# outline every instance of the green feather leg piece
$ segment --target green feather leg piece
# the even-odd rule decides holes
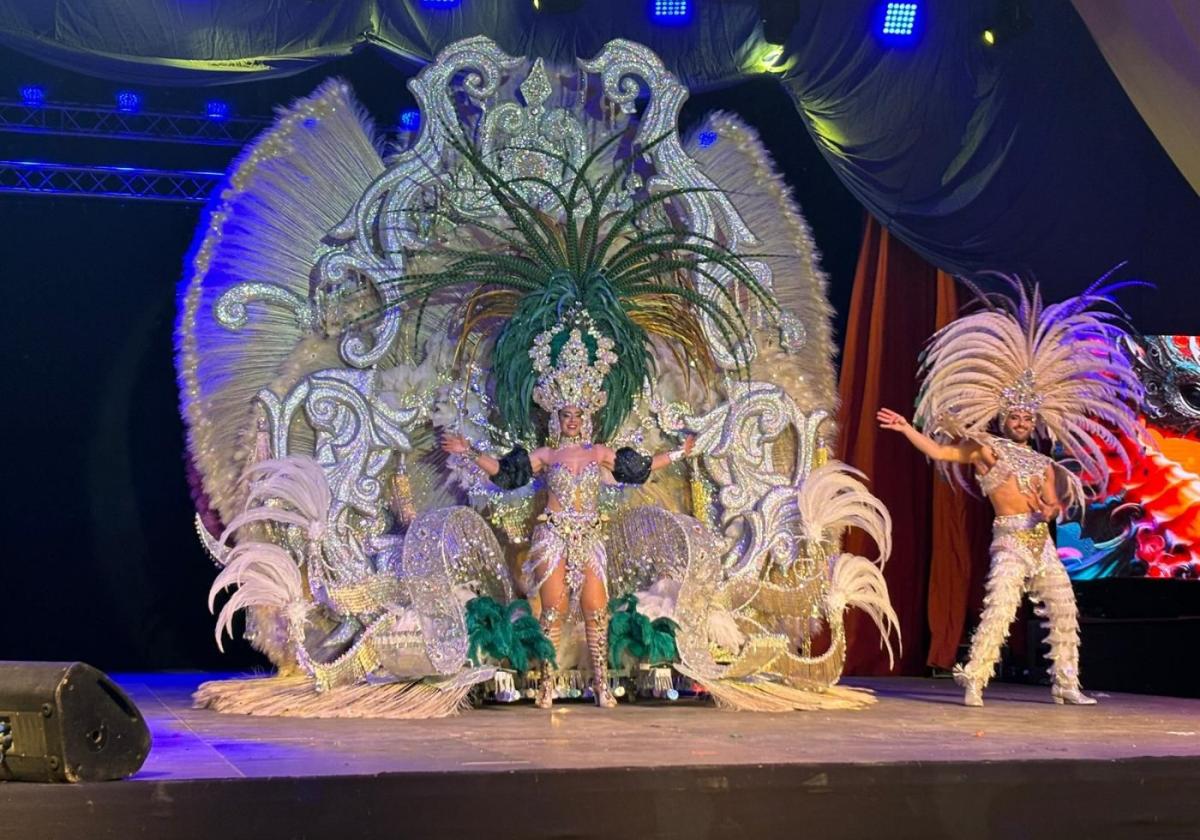
[[[665,616],[652,621],[636,609],[637,597],[631,593],[611,600],[608,607],[610,613],[609,634],[609,665],[614,669],[622,667],[622,661],[625,654],[640,662],[656,665],[678,661],[678,651],[676,641],[677,624]]]
[[[507,660],[514,670],[525,672],[533,661],[555,663],[554,647],[532,615],[528,602],[522,599],[513,600],[506,608],[488,596],[478,596],[467,603],[465,611],[469,645],[468,656],[475,665],[481,665],[485,658],[500,662]]]

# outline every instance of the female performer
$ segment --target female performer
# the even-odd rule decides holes
[[[523,569],[528,594],[539,593],[541,604],[541,624],[548,638],[557,646],[565,617],[580,612],[584,624],[596,704],[606,708],[615,706],[606,671],[608,617],[606,575],[607,560],[601,533],[599,504],[601,484],[610,477],[621,483],[643,484],[652,473],[690,454],[695,438],[688,435],[681,449],[648,457],[628,447],[616,449],[592,442],[592,415],[608,398],[602,387],[607,368],[603,353],[604,338],[584,323],[573,327],[553,366],[546,358],[534,394],[535,401],[551,415],[548,444],[529,453],[520,446],[499,459],[485,453],[474,452],[465,437],[449,434],[443,436],[442,449],[451,454],[472,454],[474,462],[502,489],[514,489],[528,483],[534,474],[545,474],[548,493],[545,509],[533,533],[530,553]],[[536,699],[538,707],[549,708],[554,698],[554,673],[545,662]],[[589,344],[600,349],[600,358],[593,361]]]

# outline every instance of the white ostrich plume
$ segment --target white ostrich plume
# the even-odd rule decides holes
[[[812,470],[805,478],[795,494],[794,521],[790,523],[801,537],[810,541],[822,541],[836,546],[847,529],[853,527],[862,530],[874,541],[879,551],[879,565],[883,565],[890,555],[892,522],[889,513],[883,503],[869,491],[863,481],[865,477],[863,473],[839,461],[832,460]]]
[[[246,525],[255,522],[273,521],[296,525],[304,529],[310,539],[319,539],[323,533],[326,519],[332,502],[332,496],[323,469],[309,456],[289,456],[256,463],[244,473],[249,486],[245,510],[229,522],[219,541],[224,546],[235,531]],[[267,503],[272,501],[282,502],[284,507]]]
[[[240,544],[227,554],[225,567],[215,580],[209,592],[208,606],[211,613],[214,608],[215,598],[219,592],[232,586],[237,587],[218,615],[215,633],[218,648],[223,651],[223,634],[228,633],[232,639],[232,622],[236,611],[253,606],[267,606],[285,609],[293,635],[301,632],[308,607],[299,568],[287,551],[275,544],[255,541]]]
[[[891,604],[885,579],[879,565],[864,557],[844,552],[833,561],[830,588],[827,602],[829,615],[833,615],[850,608],[860,609],[868,615],[880,631],[881,645],[887,650],[890,668],[895,662],[890,638],[895,632],[898,648],[902,649],[898,618]]]

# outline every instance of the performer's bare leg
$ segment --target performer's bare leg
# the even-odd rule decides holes
[[[560,562],[550,575],[543,583],[539,591],[542,606],[540,621],[543,631],[557,652],[562,633],[563,618],[568,606],[568,589],[566,583],[566,575],[565,562]],[[543,662],[535,703],[539,708],[551,708],[555,695],[556,669],[549,663]],[[545,573],[543,568],[538,568],[538,577]]]
[[[597,705],[607,708],[615,707],[617,702],[608,683],[607,672],[608,638],[609,617],[607,607],[607,592],[604,582],[589,569],[586,574],[581,593],[581,605],[584,617],[586,637],[592,671],[592,687]]]

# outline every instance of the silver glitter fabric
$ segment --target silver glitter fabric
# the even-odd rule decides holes
[[[589,571],[603,582],[607,582],[607,556],[601,530],[600,509],[601,471],[597,462],[592,462],[576,473],[563,464],[551,464],[547,469],[547,484],[552,498],[563,509],[546,511],[542,522],[534,529],[529,556],[522,569],[530,592],[537,591],[561,565],[565,564],[567,584],[573,610],[577,608],[582,587]]]
[[[996,453],[997,461],[985,474],[976,476],[982,493],[989,496],[1010,478],[1015,478],[1021,492],[1025,494],[1035,493],[1039,488],[1044,478],[1047,467],[1052,467],[1056,465],[1052,459],[1037,452],[1027,445],[1018,443],[1002,437],[988,436],[983,440]]]

